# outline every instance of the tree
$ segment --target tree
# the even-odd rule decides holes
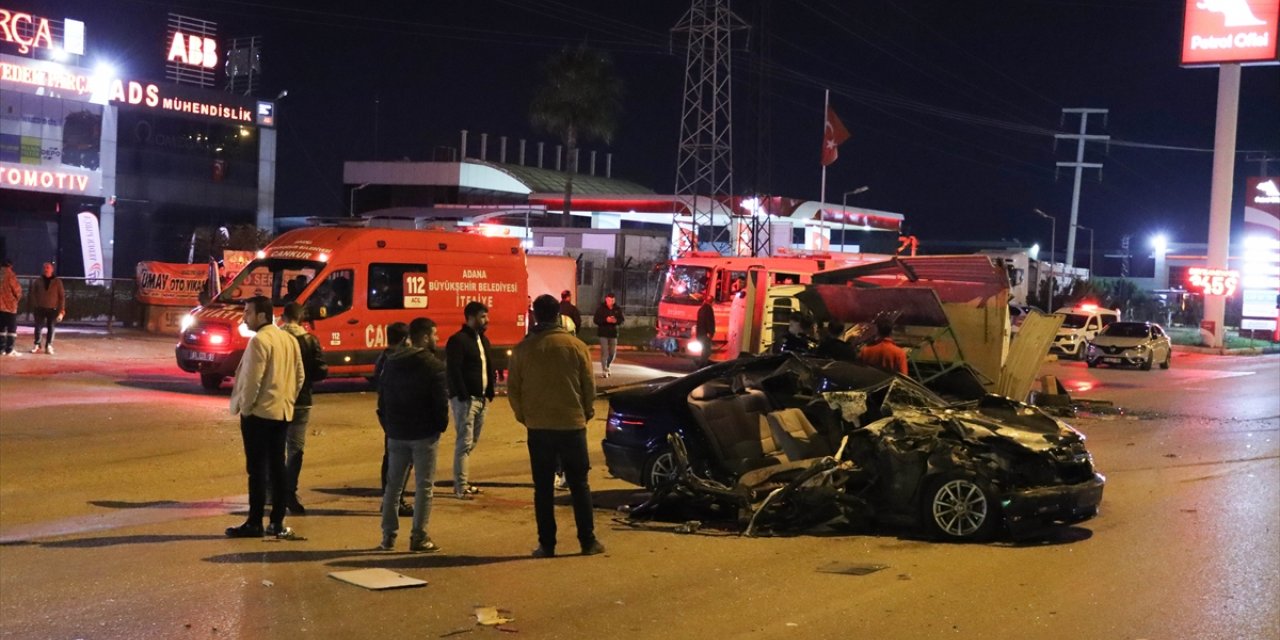
[[[580,142],[597,139],[609,144],[615,131],[621,107],[622,83],[615,75],[612,62],[607,54],[593,50],[583,44],[573,48],[567,46],[544,63],[544,82],[533,98],[530,111],[531,122],[536,129],[559,137],[565,146],[568,158],[562,225],[569,226],[569,220],[574,176],[577,171],[577,147]]]

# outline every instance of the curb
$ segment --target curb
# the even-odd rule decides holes
[[[1171,346],[1174,352],[1193,353],[1211,355],[1238,356],[1251,356],[1280,353],[1280,345],[1271,345],[1260,347],[1234,348],[1234,349],[1184,345],[1175,345]]]

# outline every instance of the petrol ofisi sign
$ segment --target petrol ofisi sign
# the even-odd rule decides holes
[[[1181,60],[1181,65],[1192,66],[1236,63],[1277,64],[1277,25],[1280,21],[1280,3],[1275,0],[1186,0]]]

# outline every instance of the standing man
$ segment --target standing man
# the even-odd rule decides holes
[[[890,318],[881,316],[875,319],[878,336],[876,340],[862,347],[858,355],[858,360],[862,362],[885,370],[903,375],[908,375],[908,368],[905,350],[896,344],[891,337],[893,331],[894,321]]]
[[[574,329],[570,332],[577,336],[582,324],[581,314],[578,308],[571,302],[572,293],[566,289],[561,292],[560,299],[560,307],[559,312],[562,317],[570,319],[573,323]]]
[[[297,496],[297,487],[302,466],[306,434],[312,402],[312,385],[327,378],[328,368],[323,357],[323,350],[317,338],[311,334],[300,324],[304,317],[304,306],[292,301],[285,306],[282,316],[284,321],[283,330],[295,337],[298,342],[304,370],[305,378],[295,403],[293,417],[287,427],[285,462],[289,486],[287,507],[290,513],[297,515],[305,515],[305,509],[300,503]]]
[[[583,555],[600,554],[605,550],[595,537],[590,490],[588,483],[589,460],[586,437],[586,424],[594,415],[594,388],[590,355],[585,345],[557,324],[558,305],[554,297],[545,294],[534,301],[535,327],[516,347],[511,359],[508,395],[516,419],[528,429],[527,446],[529,450],[539,544],[532,554],[536,559],[555,556],[557,527],[555,519],[553,479],[557,464],[563,467],[570,490],[579,543]]]
[[[0,356],[17,356],[21,354],[13,349],[17,335],[17,326],[16,319],[22,292],[21,286],[12,268],[12,262],[6,258],[0,266]]]
[[[844,324],[837,320],[830,320],[826,326],[826,334],[820,341],[814,351],[814,355],[826,358],[851,362],[857,361],[857,354],[855,348],[842,339],[845,329]]]
[[[387,326],[387,347],[381,352],[376,360],[372,382],[375,389],[381,394],[380,381],[388,358],[398,350],[406,347],[409,335],[409,324],[402,322],[395,322]],[[377,413],[380,425],[384,430],[384,454],[382,458],[380,475],[381,481],[381,489],[380,496],[385,494],[386,490],[389,455],[386,448],[385,426],[380,409]],[[399,516],[412,516],[412,507],[405,503],[402,496],[398,506]]]
[[[284,453],[288,424],[293,419],[295,402],[306,378],[298,340],[273,324],[272,300],[264,296],[254,296],[245,302],[244,324],[256,334],[250,340],[236,371],[230,406],[233,415],[239,415],[248,476],[249,510],[247,521],[239,526],[226,528],[227,537],[260,537],[265,534],[261,523],[265,508],[267,472],[269,468],[273,499],[270,521],[265,533],[283,539],[292,539],[293,530],[284,526],[288,492]]]
[[[716,330],[716,324],[714,310],[712,303],[711,296],[704,296],[697,314],[695,329],[695,338],[701,346],[701,351],[697,359],[698,367],[704,367],[709,364],[713,346],[712,339]]]
[[[491,353],[489,340],[484,336],[488,322],[488,307],[482,303],[473,300],[464,307],[464,323],[460,330],[450,337],[446,345],[446,360],[449,398],[455,424],[456,434],[454,461],[454,489],[456,498],[469,500],[481,493],[480,489],[469,483],[469,457],[480,439],[487,404],[495,397],[496,368]]]
[[[612,292],[606,292],[604,300],[595,312],[593,319],[598,328],[598,334],[601,351],[602,376],[606,378],[610,377],[610,367],[616,357],[617,349],[618,329],[624,321],[624,316],[620,308],[616,306],[616,298]]]
[[[409,344],[390,353],[386,359],[379,388],[378,411],[386,437],[389,462],[381,509],[382,550],[393,550],[397,535],[403,490],[410,465],[414,468],[415,494],[409,551],[429,552],[440,550],[429,538],[427,531],[431,508],[438,440],[448,425],[448,405],[445,380],[446,368],[436,355],[437,329],[435,322],[427,318],[416,318],[409,324]]]
[[[29,300],[34,319],[34,345],[30,353],[39,353],[41,329],[46,328],[45,352],[48,356],[55,354],[52,346],[55,324],[64,318],[66,297],[62,281],[54,275],[54,265],[50,262],[44,262],[41,276],[32,283]]]

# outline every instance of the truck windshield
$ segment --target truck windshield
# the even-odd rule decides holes
[[[291,259],[268,258],[255,260],[247,265],[223,291],[217,298],[220,303],[242,303],[251,297],[260,295],[270,297],[274,305],[278,306],[293,302],[324,267],[322,262]]]
[[[663,292],[662,301],[670,303],[683,304],[700,304],[705,296],[711,294],[708,288],[710,268],[705,267],[683,266],[673,266],[668,275]]]

